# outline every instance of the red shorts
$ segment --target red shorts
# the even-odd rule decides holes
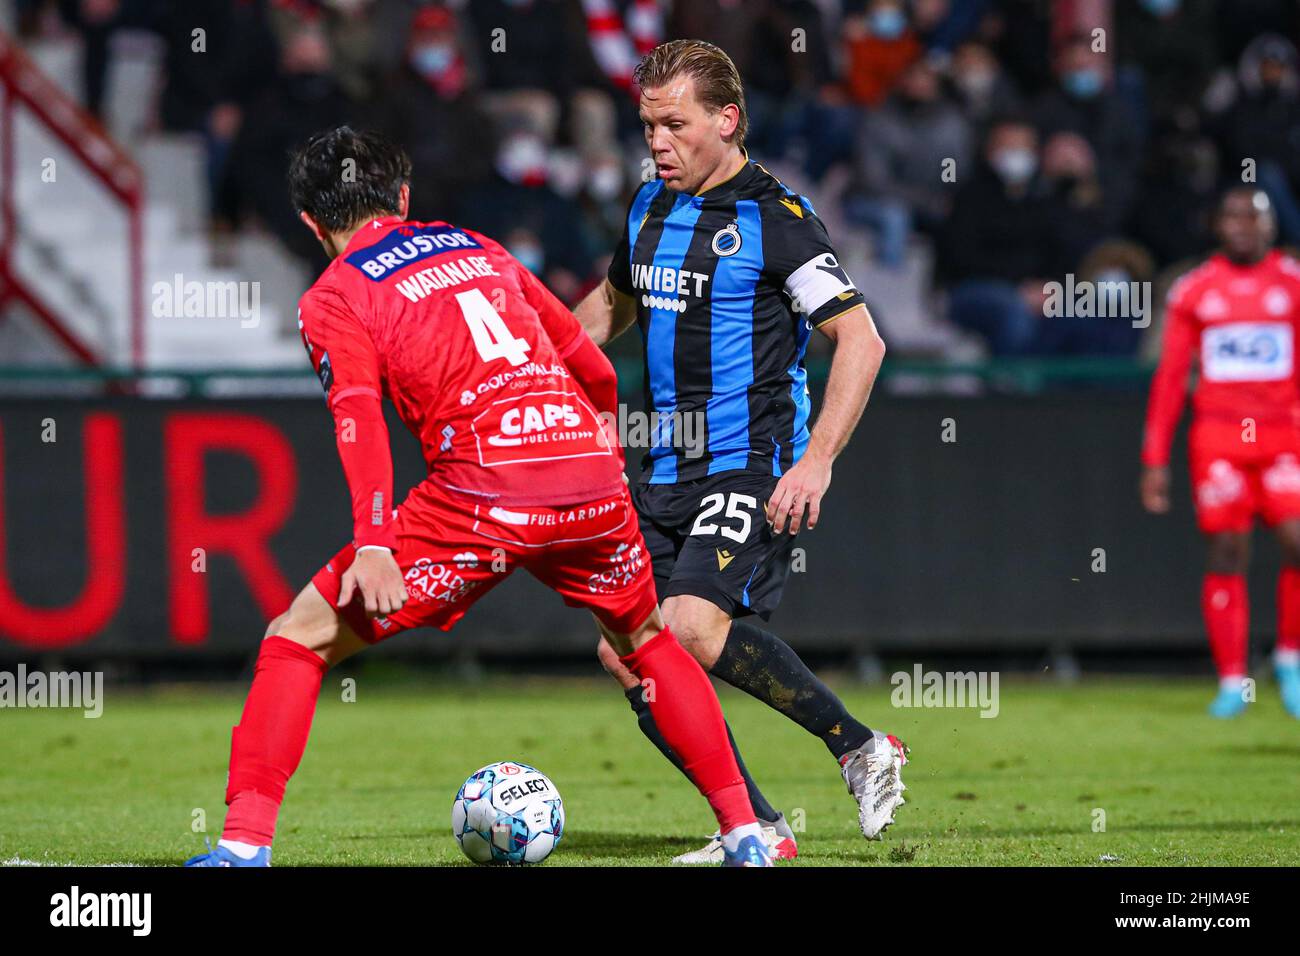
[[[1199,527],[1204,533],[1249,532],[1256,514],[1270,527],[1289,519],[1300,518],[1300,429],[1287,422],[1256,422],[1252,436],[1249,423],[1207,419],[1193,422],[1189,443],[1193,493]]]
[[[426,626],[449,631],[473,604],[520,566],[560,595],[568,605],[590,609],[609,629],[626,634],[636,629],[654,610],[657,600],[649,558],[627,490],[591,503],[559,507],[500,507],[475,502],[426,482],[415,488],[397,510],[396,525],[398,545],[395,558],[404,575],[409,598],[400,611],[386,617],[368,618],[358,594],[341,611],[337,606],[342,576],[354,560],[356,550],[350,542],[311,579],[316,588],[363,640],[373,643],[410,628]]]

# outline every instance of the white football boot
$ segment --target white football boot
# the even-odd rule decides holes
[[[901,769],[907,762],[909,749],[895,736],[873,731],[873,736],[862,747],[845,755],[840,761],[843,777],[850,793],[859,804],[859,822],[862,833],[869,840],[879,840],[884,830],[893,823],[895,810],[904,804],[903,792],[906,788],[901,779]]]
[[[775,822],[760,820],[762,835],[773,861],[796,858],[797,854],[797,845],[792,831],[782,813]],[[720,833],[715,832],[707,845],[698,850],[689,852],[673,858],[673,864],[691,865],[718,864],[722,863],[725,855]]]

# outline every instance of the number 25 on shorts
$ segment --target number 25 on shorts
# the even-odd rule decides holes
[[[757,510],[757,499],[753,496],[736,493],[725,495],[721,492],[704,496],[700,503],[701,509],[694,522],[690,532],[691,536],[720,534],[742,544],[748,538],[751,530],[751,512]],[[725,518],[739,521],[739,528],[720,525],[708,520],[723,510],[725,505]]]

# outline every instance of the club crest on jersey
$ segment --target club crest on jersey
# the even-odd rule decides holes
[[[374,281],[381,281],[408,265],[445,252],[482,247],[479,243],[467,234],[450,226],[401,226],[391,231],[376,243],[353,252],[346,257],[346,261]]]
[[[1274,285],[1268,289],[1263,296],[1262,303],[1264,309],[1269,315],[1280,316],[1288,314],[1292,308],[1291,298],[1284,289]]]
[[[727,257],[735,254],[741,249],[742,239],[738,224],[734,221],[714,234],[711,246],[714,253],[721,257]]]

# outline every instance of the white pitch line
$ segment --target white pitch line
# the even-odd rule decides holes
[[[115,867],[137,867],[137,864],[125,863],[91,864],[58,863],[47,861],[30,860],[15,856],[0,862],[0,866],[13,867],[65,867],[82,866],[110,868]]]

